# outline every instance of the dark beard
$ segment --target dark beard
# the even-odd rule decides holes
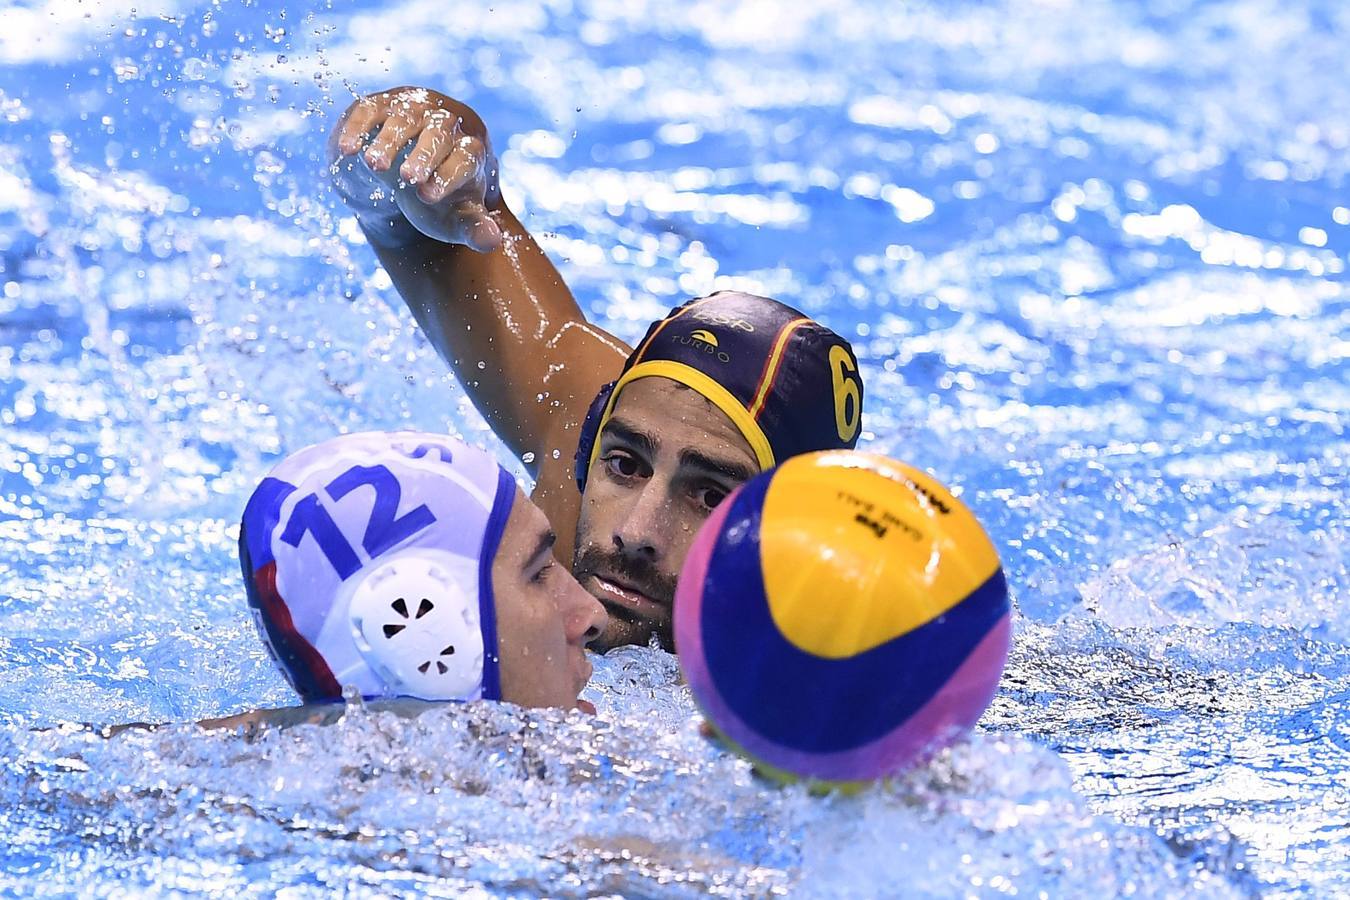
[[[575,551],[572,567],[573,576],[579,581],[602,570],[620,579],[631,588],[668,607],[673,604],[676,586],[676,578],[661,573],[649,562],[642,558],[634,558],[615,552],[607,553],[595,546],[589,546]]]

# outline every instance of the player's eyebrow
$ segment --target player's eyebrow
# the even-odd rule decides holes
[[[718,458],[692,448],[687,448],[680,453],[679,459],[681,467],[687,467],[711,474],[719,475],[738,484],[745,483],[759,471],[741,462]]]
[[[534,551],[529,556],[522,570],[527,572],[534,568],[544,556],[550,554],[557,539],[557,535],[551,528],[538,534]]]
[[[614,437],[653,457],[661,445],[658,438],[649,432],[642,430],[622,420],[611,417],[606,424],[601,435]]]

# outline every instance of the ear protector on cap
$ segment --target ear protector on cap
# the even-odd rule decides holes
[[[475,592],[462,584],[463,576],[455,574],[455,558],[431,550],[407,550],[367,572],[353,588],[348,610],[352,634],[362,658],[389,685],[399,685],[410,694],[427,700],[452,700],[478,692],[484,651]]]

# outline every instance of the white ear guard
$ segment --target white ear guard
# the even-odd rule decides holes
[[[428,700],[469,700],[481,697],[483,689],[484,647],[476,588],[477,571],[469,571],[463,559],[433,550],[409,548],[370,568],[352,588],[348,611],[352,635],[362,658],[384,684],[386,696],[412,696]]]

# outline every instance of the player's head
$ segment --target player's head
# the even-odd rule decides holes
[[[369,698],[402,696],[433,700],[501,699],[523,705],[573,707],[591,671],[582,649],[603,630],[605,611],[552,556],[553,533],[544,516],[488,454],[443,436],[405,432],[351,434],[300,450],[275,467],[254,492],[246,508],[240,534],[241,565],[259,631],[287,679],[306,702],[338,699],[347,685]]]
[[[654,632],[669,646],[670,617],[676,578],[697,529],[721,499],[752,476],[794,456],[811,451],[855,447],[861,424],[862,386],[856,359],[848,342],[829,329],[776,300],[738,292],[721,292],[684,304],[653,325],[631,355],[617,381],[603,389],[593,402],[579,441],[575,467],[583,497],[572,571],[611,614],[599,647],[646,641]]]

